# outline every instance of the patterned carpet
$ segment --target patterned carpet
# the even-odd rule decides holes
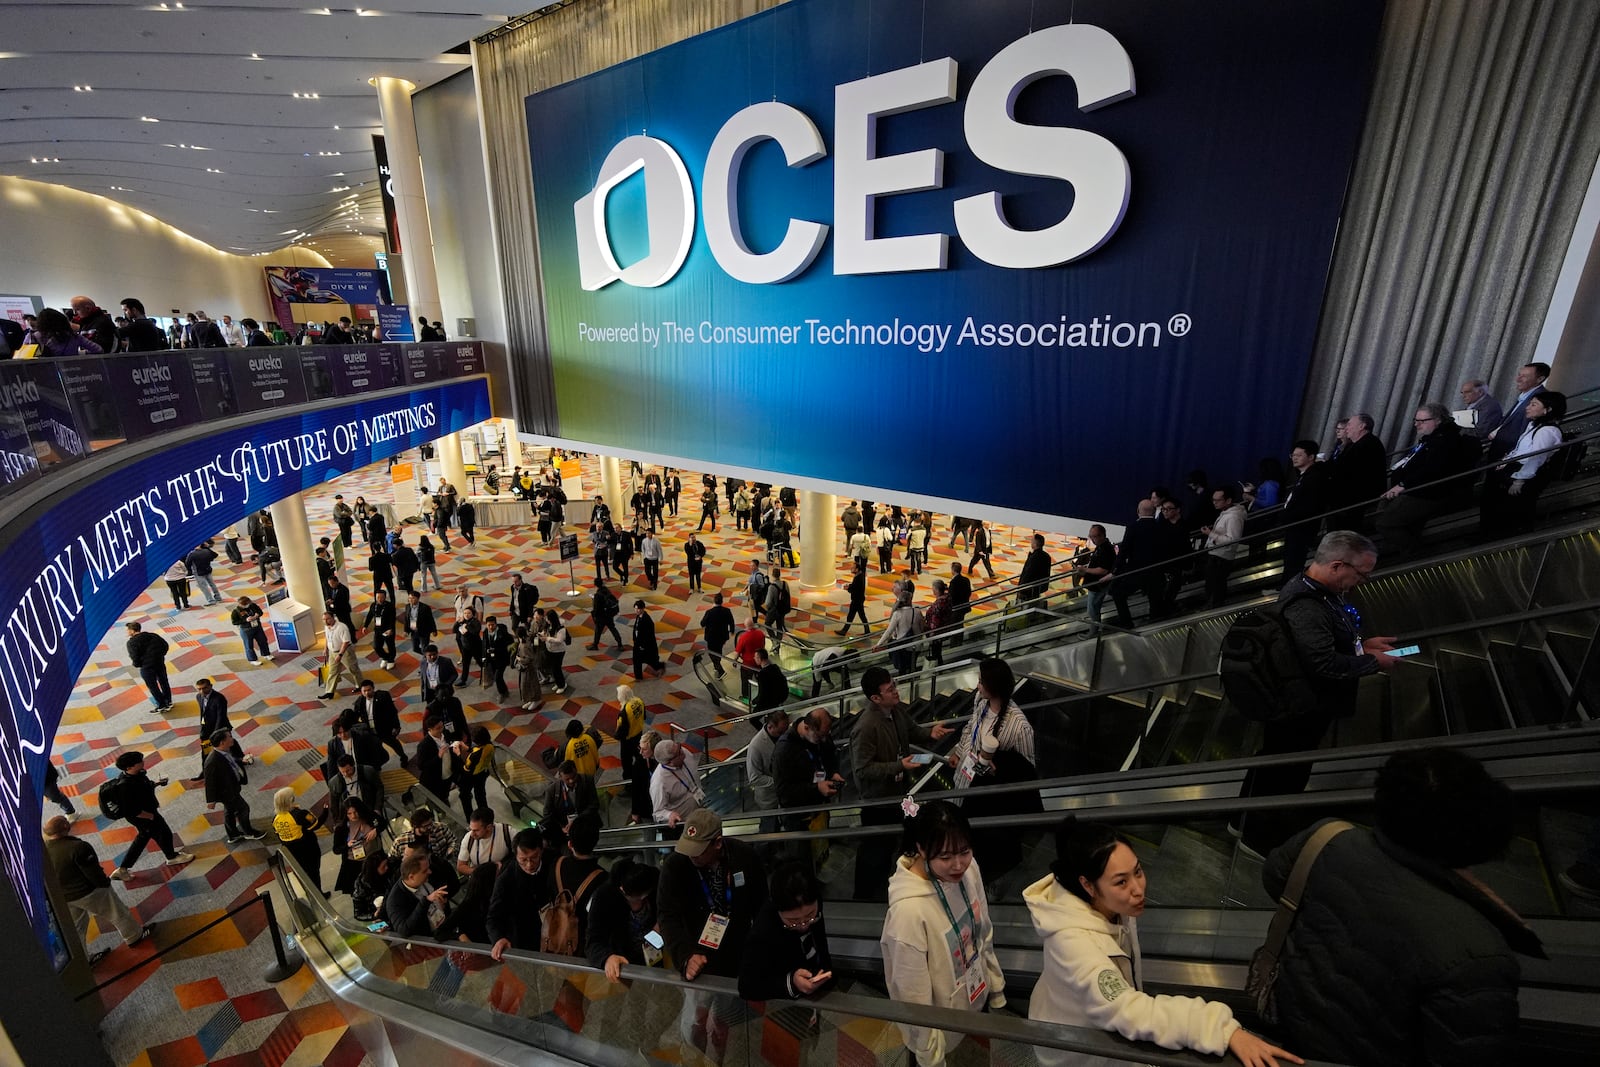
[[[318,654],[279,654],[257,666],[248,662],[227,617],[229,602],[206,608],[197,587],[191,609],[176,611],[163,582],[155,584],[124,615],[167,638],[175,709],[164,715],[153,713],[136,671],[126,665],[123,628],[115,626],[79,679],[53,748],[64,791],[78,808],[72,833],[96,846],[109,873],[135,834],[131,826],[99,819],[95,793],[124,749],[143,751],[152,778],[168,777],[159,799],[180,844],[199,858],[185,868],[166,868],[152,845],[118,892],[155,934],[135,947],[124,947],[112,931],[90,930],[91,950],[113,947],[93,968],[101,981],[213,920],[269,882],[264,842],[229,847],[222,841],[221,812],[207,811],[199,782],[198,710],[194,702],[194,680],[209,676],[227,699],[243,750],[256,758],[247,788],[258,829],[269,828],[271,793],[288,785],[308,808],[325,797],[320,765],[336,705],[317,699]],[[553,743],[574,716],[606,732],[615,725],[615,686],[629,681],[649,706],[651,721],[695,728],[719,718],[691,670],[701,615],[719,589],[742,623],[748,562],[763,552],[758,536],[726,522],[701,536],[708,549],[703,592],[689,590],[682,546],[698,515],[698,505],[667,521],[660,589],[648,590],[637,558],[627,588],[612,587],[628,610],[641,598],[654,616],[666,674],[633,683],[631,660],[583,647],[590,637],[586,595],[570,598],[568,570],[530,525],[512,529],[478,528],[476,546],[464,546],[457,535],[438,563],[448,591],[467,584],[503,616],[510,575],[520,571],[568,621],[574,640],[565,664],[569,690],[532,714],[501,705],[493,691],[474,686],[460,693],[470,722],[488,725],[499,744],[524,758]],[[131,1066],[361,1064],[366,1053],[306,970],[273,987],[261,977],[272,956],[260,908],[249,908],[98,994],[106,1010],[101,1034],[115,1062]],[[404,641],[393,672],[383,671],[365,640],[361,643],[362,671],[392,693],[402,708],[403,738],[409,749],[420,733],[422,712],[416,679],[417,659]],[[333,493],[389,500],[388,469],[380,465],[347,476],[306,495],[313,538],[337,535],[330,516]],[[849,601],[842,583],[827,591],[802,591],[793,570],[794,632],[830,642]],[[265,595],[245,542],[246,562],[236,566],[219,558],[215,578],[225,598]],[[995,566],[1003,581],[1018,572],[1031,530],[995,529]],[[926,603],[928,582],[967,556],[950,549],[948,520],[936,522],[928,572],[919,581],[918,603]],[[868,612],[876,629],[888,613],[894,576],[870,567]],[[347,561],[356,617],[364,610],[370,585],[359,538]],[[748,730],[712,731],[711,756],[723,759],[744,744]],[[608,732],[601,781],[617,778],[621,764]],[[431,592],[426,598],[448,629],[451,596]],[[584,460],[586,496],[598,491],[598,460]],[[587,590],[594,574],[585,556],[577,569],[578,584]],[[1065,539],[1051,536],[1051,555],[1060,560]],[[449,635],[439,638],[440,650],[455,654]],[[412,545],[422,527],[404,527]]]

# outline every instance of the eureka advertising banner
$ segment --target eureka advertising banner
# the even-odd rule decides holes
[[[1023,0],[800,0],[526,99],[549,353],[525,356],[533,389],[553,389],[555,415],[523,431],[698,463],[986,505],[1015,514],[1125,518],[1150,487],[1200,466],[1217,478],[1253,475],[1259,457],[1286,453],[1298,410],[1344,190],[1363,118],[1382,0],[1077,0],[1072,6]]]

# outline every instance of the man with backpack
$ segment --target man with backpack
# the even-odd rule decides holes
[[[1224,638],[1218,670],[1229,701],[1238,712],[1264,724],[1260,756],[1315,750],[1334,719],[1354,712],[1360,677],[1394,669],[1392,637],[1361,637],[1360,615],[1345,597],[1370,576],[1378,562],[1373,541],[1354,531],[1338,530],[1324,536],[1308,568],[1285,584],[1275,605],[1240,615]],[[1310,762],[1251,769],[1243,781],[1240,797],[1287,795],[1303,791],[1310,777]],[[1245,851],[1260,858],[1301,828],[1293,820],[1257,812],[1245,819],[1242,831],[1230,825]]]
[[[616,643],[616,651],[620,653],[624,647],[620,634],[615,625],[615,619],[621,607],[616,597],[606,586],[603,579],[596,578],[591,608],[594,631],[594,640],[585,647],[591,650],[598,650],[601,634],[609,629]]]
[[[767,622],[767,631],[772,640],[772,646],[775,650],[781,642],[783,635],[787,633],[786,618],[793,606],[789,588],[778,565],[771,569],[771,578],[768,584],[765,596],[764,612]]]
[[[559,955],[584,956],[587,944],[587,923],[592,899],[606,884],[606,874],[594,852],[598,843],[600,820],[597,812],[589,811],[574,818],[567,831],[566,854],[556,859],[551,872],[552,899],[541,915],[541,951]]]
[[[152,839],[161,848],[169,867],[180,867],[194,860],[195,855],[176,849],[171,828],[160,814],[156,788],[168,784],[165,778],[152,782],[146,772],[143,753],[129,751],[120,754],[114,762],[121,774],[101,785],[98,794],[100,813],[109,820],[125,820],[137,830],[136,836],[110,877],[122,881],[129,879],[131,869]]]

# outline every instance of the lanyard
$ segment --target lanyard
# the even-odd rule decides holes
[[[731,908],[733,895],[732,880],[728,870],[725,858],[719,865],[724,877],[723,899],[724,907],[722,912],[717,911],[711,885],[703,871],[697,870],[709,911],[715,914],[731,915]]]
[[[695,789],[691,779],[687,779],[679,773],[678,769],[669,766],[667,769],[680,783],[688,793],[693,794]]]
[[[979,743],[982,727],[989,709],[987,701],[985,700],[974,722],[970,747],[975,753],[981,753],[981,747]]]
[[[973,959],[969,959],[967,952],[968,943],[962,939],[960,927],[951,909],[939,879],[934,877],[934,887],[956,937],[957,944],[961,957],[963,968],[970,966]],[[963,881],[958,882],[967,913],[971,917],[973,942],[976,938],[976,916],[972,909],[970,897]],[[977,950],[974,942],[972,958],[976,958]]]

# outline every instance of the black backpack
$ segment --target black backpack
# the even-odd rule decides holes
[[[98,803],[102,816],[111,820],[123,820],[127,814],[120,797],[125,776],[120,774],[116,778],[110,779],[101,785],[98,792]]]
[[[1290,603],[1316,594],[1307,592],[1280,603],[1246,611],[1235,619],[1221,640],[1217,670],[1221,685],[1230,703],[1242,716],[1262,723],[1298,717],[1317,707],[1316,685],[1308,673],[1283,612]]]
[[[791,599],[789,590],[786,582],[782,582],[777,587],[777,596],[773,614],[779,618],[784,617],[791,609]]]

